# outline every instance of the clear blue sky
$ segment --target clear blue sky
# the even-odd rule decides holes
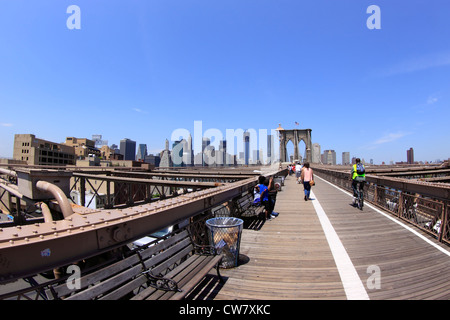
[[[111,144],[127,138],[146,144],[151,152],[160,151],[175,129],[182,128],[193,131],[194,121],[203,121],[203,130],[215,128],[225,133],[225,129],[275,129],[280,122],[285,129],[312,128],[312,141],[325,149],[336,149],[339,164],[343,151],[376,163],[406,160],[406,150],[413,146],[416,160],[449,159],[450,79],[450,2],[446,0],[339,0],[308,1],[290,0],[143,0],[137,1],[69,0],[0,0],[0,157],[12,157],[14,133],[32,133],[43,139],[62,143],[67,136],[84,137],[100,134]],[[381,9],[381,30],[368,30],[366,22],[371,15],[365,11],[372,3]],[[71,15],[65,12],[71,4],[81,8],[81,29],[68,30],[66,22]]]

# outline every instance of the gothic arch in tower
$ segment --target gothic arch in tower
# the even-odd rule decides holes
[[[300,159],[299,143],[302,141],[305,143],[306,150],[305,151],[305,162],[312,162],[311,150],[312,152],[311,129],[296,129],[288,130],[280,129],[278,131],[280,135],[280,158],[281,162],[286,162],[287,151],[286,147],[288,142],[292,141],[294,148],[294,159]]]

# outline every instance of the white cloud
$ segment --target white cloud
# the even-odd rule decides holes
[[[427,100],[427,105],[431,105],[435,103],[439,100],[438,98],[434,96],[430,96]]]
[[[141,109],[137,108],[132,108],[132,110],[137,111],[135,112],[146,114],[147,112]]]
[[[10,123],[0,123],[0,126],[7,127],[11,127],[14,125]]]
[[[377,74],[380,76],[390,76],[426,70],[433,68],[450,66],[450,52],[443,53],[438,53],[430,54],[425,56],[412,58],[398,63],[392,66],[386,68],[382,70]]]
[[[411,134],[412,133],[404,132],[399,132],[395,133],[388,133],[383,136],[375,141],[374,144],[377,145],[388,143],[395,141],[407,135]]]
[[[428,97],[423,103],[422,103],[412,107],[412,109],[417,111],[417,113],[421,113],[428,112],[434,109],[439,107],[439,103],[438,103],[441,99],[441,97],[437,94],[433,94],[429,96]]]

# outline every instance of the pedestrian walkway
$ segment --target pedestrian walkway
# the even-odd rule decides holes
[[[238,267],[220,271],[226,280],[224,286],[213,282],[206,285],[210,292],[202,298],[221,300],[234,299],[328,299],[450,299],[450,259],[449,248],[386,214],[374,207],[368,205],[361,211],[351,206],[351,195],[317,177],[311,201],[304,201],[303,187],[295,182],[295,177],[287,177],[283,191],[278,193],[275,211],[280,213],[278,217],[265,223],[259,230],[244,229],[242,237],[240,263]]]

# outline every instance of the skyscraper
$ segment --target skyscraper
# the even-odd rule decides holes
[[[136,142],[132,140],[125,138],[120,141],[120,154],[122,154],[124,158],[124,160],[135,160],[136,152]]]
[[[250,133],[246,131],[243,135],[244,145],[244,164],[247,165],[249,164],[250,150]]]
[[[342,152],[342,165],[346,165],[350,164],[350,152]]]
[[[321,161],[321,149],[320,144],[316,143],[315,142],[312,146],[312,162],[315,163],[320,163]]]
[[[144,161],[146,156],[147,156],[147,145],[145,144],[139,144],[138,149],[137,155],[136,156],[136,160],[140,161],[140,160]]]
[[[165,148],[160,154],[160,162],[159,167],[166,167],[164,168],[172,167],[173,165],[171,156],[169,148],[169,142],[166,138],[165,144]]]
[[[274,136],[270,134],[270,135],[267,136],[267,163],[270,164],[272,163],[272,152],[274,144]]]
[[[192,166],[194,163],[194,157],[192,137],[190,133],[189,135],[186,146],[186,150],[184,151],[185,157],[185,162],[186,166]]]
[[[185,166],[183,155],[185,147],[185,140],[178,140],[173,143],[172,148],[172,158],[173,166],[176,167],[181,167]]]
[[[221,140],[219,143],[219,149],[217,153],[216,151],[216,164],[220,166],[226,165],[227,163],[227,145],[226,140]]]
[[[215,164],[216,160],[214,157],[215,157],[214,147],[211,143],[211,139],[207,137],[203,137],[202,142],[202,165],[205,166],[209,166]]]
[[[322,156],[322,162],[323,164],[336,165],[336,154],[335,150],[325,150]]]
[[[412,147],[408,150],[407,151],[407,163],[410,164],[414,164],[414,151]]]

